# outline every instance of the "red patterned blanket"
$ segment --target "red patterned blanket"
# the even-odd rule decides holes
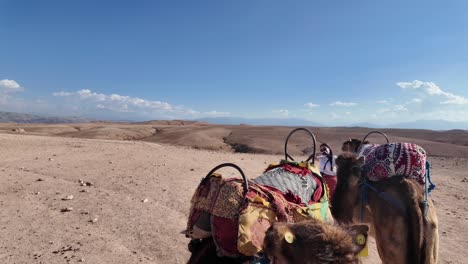
[[[419,183],[424,184],[426,171],[426,153],[424,149],[416,144],[408,143],[389,143],[391,144],[378,145],[371,144],[362,146],[359,151],[359,155],[365,157],[365,164],[363,167],[364,173],[366,173],[367,178],[373,181],[379,181],[394,176],[403,176],[417,180]]]

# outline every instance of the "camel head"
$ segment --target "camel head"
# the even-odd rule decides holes
[[[357,255],[366,245],[369,228],[367,225],[361,225],[341,226],[330,224],[317,220],[311,220],[298,223],[290,223],[278,222],[274,224],[268,229],[264,242],[264,252],[273,264],[308,263],[359,263]]]
[[[344,152],[348,152],[357,153],[359,148],[361,145],[362,144],[366,144],[370,143],[368,141],[362,142],[361,140],[357,139],[353,139],[349,138],[347,141],[343,142],[342,147],[342,151]]]

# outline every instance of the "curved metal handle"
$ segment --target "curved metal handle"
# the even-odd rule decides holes
[[[248,185],[248,181],[244,173],[240,167],[235,164],[231,163],[224,163],[217,166],[210,171],[205,178],[206,179],[210,176],[216,171],[224,167],[231,167],[235,168],[241,175],[243,180],[244,197],[248,191],[249,186]]]
[[[361,142],[361,146],[363,144],[369,135],[374,134],[374,133],[379,134],[385,137],[387,144],[389,143],[389,139],[388,139],[387,135],[382,132],[378,131],[372,131],[370,132],[365,136]]]
[[[316,144],[316,139],[314,134],[309,130],[305,128],[296,128],[287,136],[284,149],[285,155],[285,159],[287,162],[288,158],[288,157],[293,161],[295,160],[289,155],[287,151],[287,147],[289,139],[295,132],[300,131],[304,131],[306,132],[312,137],[313,141],[313,152],[308,158],[306,161],[307,162],[312,159],[312,164],[316,163],[315,162]]]

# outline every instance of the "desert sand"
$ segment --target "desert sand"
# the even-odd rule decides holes
[[[283,158],[283,142],[291,128],[276,127],[226,126],[184,123],[174,123],[111,124],[103,123],[64,125],[24,125],[0,124],[0,263],[184,263],[188,259],[187,240],[180,232],[185,229],[190,198],[202,177],[215,166],[224,162],[232,162],[241,166],[250,178],[258,176],[267,165]],[[428,151],[433,167],[433,181],[438,185],[431,195],[437,207],[440,225],[440,263],[468,263],[466,249],[468,245],[467,181],[468,133],[463,131],[440,132],[403,130],[386,130],[392,141],[406,141],[418,143]],[[338,145],[349,137],[361,138],[369,130],[356,128],[316,128],[315,132],[319,142],[327,141],[339,154]],[[291,154],[300,154],[310,144],[305,137],[299,136],[291,144]],[[381,263],[372,241],[370,255],[364,263]],[[234,171],[223,169],[224,175],[237,176]],[[20,127],[25,133],[11,130]],[[234,153],[233,148],[239,151],[253,153]],[[383,141],[376,136],[375,141]]]

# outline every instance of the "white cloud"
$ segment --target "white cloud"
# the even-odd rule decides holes
[[[388,108],[381,109],[376,112],[381,113],[394,113],[405,112],[409,110],[403,105],[395,105]]]
[[[414,82],[398,82],[397,85],[403,89],[421,89],[429,95],[434,96],[441,96],[446,98],[448,100],[440,102],[440,104],[450,104],[463,105],[468,104],[468,99],[462,96],[457,95],[444,91],[433,82],[424,82],[417,80],[412,81]]]
[[[22,90],[22,88],[15,80],[3,79],[4,80],[0,80],[0,88],[3,89],[5,90],[3,91],[18,91]]]
[[[345,115],[351,115],[353,113],[349,112],[345,112]]]
[[[339,115],[333,112],[330,114],[330,118],[334,120],[337,119],[341,118],[340,117]]]
[[[389,101],[384,99],[385,100],[380,100],[376,101],[377,103],[382,104],[389,104]]]
[[[337,101],[335,102],[330,104],[330,106],[335,106],[346,107],[350,107],[358,105],[356,104],[358,103],[349,102],[345,102]]]
[[[422,101],[422,99],[418,98],[414,98],[408,103],[421,103]]]
[[[149,116],[156,114],[169,118],[189,118],[206,117],[227,116],[231,114],[227,112],[212,111],[204,112],[196,111],[185,107],[172,105],[166,102],[147,100],[141,98],[115,94],[109,94],[95,93],[88,89],[84,89],[74,92],[66,92],[62,91],[51,94],[56,97],[65,97],[71,100],[79,100],[82,105],[86,106],[86,102],[91,102],[98,103],[97,105],[93,104],[93,108],[110,110],[114,112],[142,114]]]
[[[309,108],[315,108],[321,106],[319,104],[315,104],[311,102],[307,103],[304,105]]]
[[[274,113],[284,116],[288,116],[289,114],[289,110],[285,109],[280,109],[278,110],[273,110],[273,114]]]

